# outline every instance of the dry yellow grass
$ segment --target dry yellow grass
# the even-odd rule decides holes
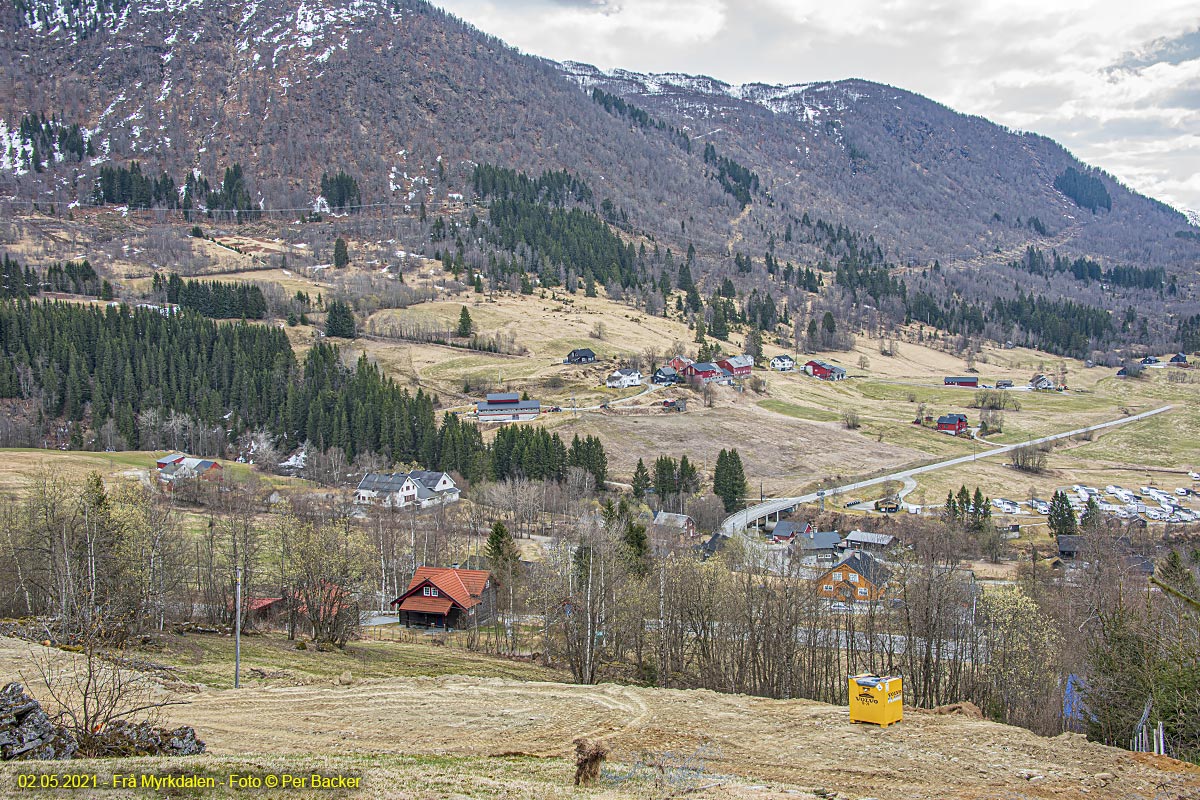
[[[1182,796],[1200,788],[1200,770],[1168,760],[1156,761],[1085,741],[1077,735],[1042,738],[1023,730],[981,720],[906,710],[904,721],[888,729],[849,724],[847,709],[803,700],[773,700],[699,690],[670,690],[610,685],[589,686],[445,675],[360,681],[348,686],[320,685],[204,690],[189,696],[190,704],[170,708],[169,722],[194,725],[212,755],[186,761],[132,761],[94,766],[117,771],[187,769],[218,771],[249,766],[261,773],[295,770],[361,773],[370,778],[364,797],[407,796],[571,796],[569,755],[576,736],[598,737],[610,744],[616,774],[643,757],[695,757],[704,767],[699,785],[711,785],[714,797],[775,797],[784,792],[889,799],[1000,796],[1064,798]],[[591,796],[653,797],[653,784],[636,781],[604,787]],[[40,646],[0,638],[0,667]],[[36,768],[8,763],[0,773],[9,778]],[[431,662],[442,656],[440,649],[425,648]],[[1099,773],[1109,773],[1107,788],[1100,787]],[[1032,784],[1022,772],[1044,776]],[[81,772],[94,765],[81,761]]]

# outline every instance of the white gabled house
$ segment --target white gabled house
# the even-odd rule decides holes
[[[782,354],[772,358],[770,362],[771,369],[782,372],[795,370],[795,361],[790,355]]]
[[[642,374],[639,370],[630,368],[623,368],[615,371],[609,375],[606,381],[607,388],[626,388],[634,386],[640,386],[642,383]]]
[[[424,508],[459,500],[460,491],[452,478],[445,472],[415,470],[409,473],[366,473],[356,489],[354,500],[355,504],[402,508],[413,506]]]

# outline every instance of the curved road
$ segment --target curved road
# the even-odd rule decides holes
[[[885,482],[899,480],[907,483],[913,476],[985,458],[1008,453],[1020,447],[1046,443],[1137,421],[1171,410],[1173,406],[1167,405],[1153,410],[1094,425],[1015,444],[999,446],[984,452],[899,471],[886,475],[823,490],[823,496],[831,497],[843,492],[853,491]],[[796,506],[817,501],[822,495],[811,493],[803,496],[772,499],[733,513],[722,522],[718,532],[729,537],[742,531],[752,522]]]

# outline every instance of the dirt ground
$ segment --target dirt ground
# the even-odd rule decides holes
[[[1083,796],[1150,797],[1162,786],[1200,788],[1200,769],[1158,768],[1127,753],[1092,744],[1075,734],[1046,739],[1022,730],[979,720],[910,711],[902,723],[888,730],[849,723],[846,709],[805,701],[778,701],[701,691],[658,690],[608,685],[593,687],[451,676],[366,682],[348,687],[325,686],[203,692],[192,705],[176,709],[173,717],[200,729],[215,754],[297,753],[425,753],[437,755],[501,755],[566,756],[575,736],[600,736],[612,745],[615,759],[629,762],[641,752],[701,753],[712,771],[805,787],[825,787],[848,795],[887,798],[985,797],[1003,791],[1015,797],[1079,797]]]
[[[1087,742],[1080,734],[1043,738],[1023,730],[963,716],[906,710],[904,721],[887,729],[849,723],[847,709],[801,700],[779,701],[699,690],[668,690],[611,685],[587,686],[451,675],[362,681],[346,686],[321,684],[200,691],[187,697],[191,704],[170,708],[171,723],[194,725],[214,756],[248,760],[311,756],[339,758],[406,756],[565,759],[577,736],[601,737],[612,747],[612,760],[630,764],[648,755],[685,755],[703,763],[705,773],[739,776],[740,782],[792,788],[804,796],[821,789],[846,798],[1103,798],[1200,797],[1200,769],[1170,759],[1141,756]],[[39,646],[0,638],[0,673],[13,678]]]

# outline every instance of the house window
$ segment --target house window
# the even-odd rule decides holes
[[[825,584],[821,589],[825,592],[832,592],[833,586],[830,584]]]
[[[437,587],[426,586],[423,589],[423,595],[426,597],[438,597],[439,595]]]
[[[834,582],[839,582],[843,580],[843,574],[840,572],[835,572],[831,575]]]
[[[857,592],[858,597],[866,597],[868,594],[868,589],[865,587],[858,587]]]
[[[854,573],[848,573],[847,580],[852,583],[857,583],[859,579],[858,574]]]

